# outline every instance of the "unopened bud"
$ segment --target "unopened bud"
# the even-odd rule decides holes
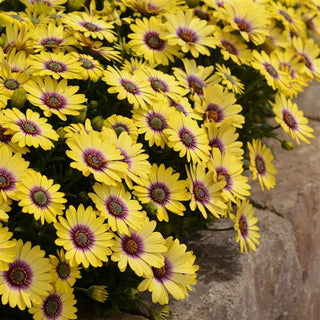
[[[144,209],[146,210],[148,214],[152,215],[156,215],[158,211],[158,208],[156,204],[152,201],[149,202],[149,203],[145,205]]]
[[[102,303],[106,301],[108,297],[108,293],[106,289],[107,288],[106,286],[96,285],[92,285],[87,289],[87,293],[89,297],[97,301]]]
[[[200,1],[201,0],[186,0],[186,2],[189,7],[189,8],[193,8],[199,5]]]
[[[137,289],[135,288],[130,288],[126,289],[126,292],[125,292],[128,297],[130,300],[134,300],[138,299],[139,295],[139,293]]]
[[[11,106],[16,108],[18,109],[22,109],[24,106],[27,100],[26,92],[22,87],[20,88],[15,89],[13,95],[11,99]]]
[[[294,149],[294,145],[292,141],[290,140],[283,140],[281,144],[282,148],[286,150],[290,151]]]
[[[99,130],[97,131],[101,130],[102,126],[103,126],[104,120],[102,116],[101,115],[97,115],[99,116],[94,117],[91,122],[92,126],[93,126],[94,130]]]
[[[96,110],[98,107],[98,101],[94,100],[90,100],[92,101],[89,101],[88,106],[91,110]]]
[[[68,3],[68,9],[71,11],[79,11],[81,9],[85,2],[85,0],[69,0]]]
[[[64,139],[64,138],[66,134],[66,132],[64,128],[63,127],[59,127],[56,131],[60,138],[60,139]]]
[[[87,113],[87,107],[83,108],[85,109],[80,110],[78,115],[76,116],[71,117],[73,118],[74,122],[78,123],[79,122],[83,123],[85,121]]]

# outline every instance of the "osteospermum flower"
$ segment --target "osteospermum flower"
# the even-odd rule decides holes
[[[8,146],[10,150],[16,153],[19,153],[24,154],[30,151],[29,150],[27,147],[19,147],[18,143],[12,143],[12,135],[7,133],[6,134],[7,129],[3,127],[1,123],[0,124],[0,146],[3,145],[4,145]]]
[[[214,82],[214,77],[212,74],[214,69],[213,66],[203,67],[205,66],[197,66],[195,60],[182,59],[185,71],[179,68],[173,67],[174,74],[183,87],[188,88],[193,95],[197,97],[203,97],[203,89]]]
[[[130,235],[129,227],[133,230],[140,230],[146,221],[146,213],[145,213],[137,200],[131,199],[131,193],[127,192],[122,184],[119,184],[115,186],[108,186],[96,183],[93,187],[95,193],[88,193],[89,196],[95,204],[97,208],[106,219],[107,219],[111,229],[121,234],[125,234]]]
[[[13,262],[9,263],[9,267],[8,270],[0,272],[0,289],[1,301],[3,305],[9,304],[12,308],[17,306],[21,310],[25,310],[26,307],[29,308],[36,303],[41,303],[43,297],[47,295],[52,288],[51,283],[51,276],[50,272],[52,267],[48,258],[44,258],[45,254],[45,250],[41,250],[39,246],[33,246],[29,241],[25,243],[21,240],[13,240],[16,244],[15,251],[15,255]]]
[[[236,77],[231,73],[230,68],[229,68],[224,65],[216,64],[216,71],[214,75],[214,77],[215,81],[221,83],[225,86],[230,90],[237,94],[242,94],[244,91],[244,84]]]
[[[165,24],[168,34],[166,37],[169,45],[180,45],[182,52],[186,53],[190,51],[193,57],[197,58],[201,54],[210,56],[210,52],[207,47],[211,48],[215,48],[217,44],[217,40],[212,36],[214,29],[214,25],[208,25],[207,21],[203,20],[193,16],[193,10],[184,11],[180,10],[175,14],[166,14],[165,17],[167,21]]]
[[[188,188],[191,195],[190,208],[193,212],[198,208],[205,219],[207,218],[207,209],[214,217],[218,218],[222,215],[227,208],[223,197],[222,196],[222,188],[225,186],[226,182],[224,181],[215,182],[212,180],[212,176],[210,172],[206,173],[205,168],[203,164],[196,165],[191,166],[189,171],[186,165]]]
[[[10,206],[12,203],[11,199],[8,198],[6,202],[0,202],[0,220],[7,222],[8,222],[9,218],[9,215],[7,213],[11,211],[11,207]]]
[[[83,105],[87,100],[84,94],[75,94],[79,90],[79,86],[68,86],[67,81],[64,79],[59,82],[48,76],[44,78],[37,78],[34,80],[30,81],[25,85],[25,89],[28,93],[27,97],[30,102],[44,111],[44,116],[49,117],[53,114],[57,115],[63,121],[67,120],[66,115],[79,115],[79,110],[83,109],[86,107]]]
[[[145,18],[136,20],[135,23],[130,25],[131,30],[135,33],[129,33],[128,36],[131,40],[128,42],[128,46],[139,56],[143,56],[145,59],[151,63],[158,63],[164,65],[168,65],[169,63],[174,61],[174,56],[178,56],[178,46],[170,46],[165,38],[166,33],[163,26],[157,18],[152,16],[150,19]]]
[[[192,119],[187,117],[180,113],[178,113],[176,117],[168,119],[169,128],[164,130],[164,132],[168,138],[168,146],[177,152],[179,152],[179,156],[182,157],[186,156],[188,162],[192,161],[194,163],[202,161],[207,163],[209,155],[209,141],[203,126],[199,127],[196,121]]]
[[[125,162],[128,166],[124,179],[128,188],[132,190],[133,182],[139,183],[141,178],[147,178],[150,172],[151,165],[148,160],[149,156],[144,152],[143,145],[140,143],[134,143],[130,137],[127,132],[121,132],[118,137],[116,133],[113,129],[102,128],[101,134],[104,140],[108,140],[116,146],[116,148],[120,150],[121,154],[124,158]]]
[[[116,40],[113,30],[113,24],[112,24],[87,13],[88,12],[71,12],[65,17],[64,22],[67,26],[69,26],[74,30],[81,32],[85,37],[97,38],[101,40],[105,39],[111,43]]]
[[[50,53],[52,52],[42,52],[39,54],[30,56],[28,60],[30,67],[30,72],[35,76],[51,76],[55,79],[59,79],[61,77],[65,79],[82,79],[80,72],[81,68],[81,64],[75,56],[71,53],[65,53],[61,52]]]
[[[240,104],[236,104],[236,99],[235,95],[222,86],[218,84],[214,84],[207,87],[204,91],[204,95],[202,101],[196,101],[195,105],[195,109],[197,113],[199,113],[204,120],[204,124],[207,126],[212,122],[216,124],[218,128],[227,121],[230,121],[234,127],[241,128],[245,120],[244,116],[239,113],[243,110]]]
[[[178,239],[173,240],[172,236],[166,239],[166,246],[168,249],[164,254],[165,263],[163,267],[160,268],[152,267],[152,276],[145,279],[138,285],[138,290],[141,291],[149,290],[152,294],[152,299],[153,303],[168,304],[169,300],[169,293],[177,300],[181,300],[188,296],[188,290],[192,290],[191,285],[196,283],[196,272],[200,267],[194,264],[196,258],[192,251],[186,251],[186,246],[180,243]]]
[[[165,241],[160,232],[155,232],[156,225],[156,221],[147,221],[139,231],[132,231],[130,236],[124,234],[119,237],[116,236],[113,242],[112,250],[114,251],[111,257],[111,260],[118,263],[118,266],[121,272],[124,272],[129,264],[130,268],[139,276],[152,276],[152,267],[161,268],[164,264],[164,258],[161,254],[168,250],[165,245]]]
[[[147,110],[147,104],[152,104],[153,94],[152,90],[148,81],[146,81],[145,76],[141,71],[137,71],[133,74],[131,74],[127,71],[119,69],[115,67],[108,66],[106,70],[102,79],[104,81],[110,86],[111,86],[108,90],[109,93],[118,93],[117,98],[120,100],[126,99],[136,108],[140,107]]]
[[[260,236],[259,231],[259,227],[257,226],[258,218],[254,216],[254,209],[247,199],[246,201],[241,201],[238,207],[236,214],[230,214],[230,217],[234,223],[234,228],[237,232],[236,237],[236,242],[239,243],[240,241],[240,248],[241,252],[245,251],[247,254],[248,250],[256,251],[256,244],[259,244],[259,240]]]
[[[272,161],[274,157],[271,152],[271,149],[269,148],[259,140],[253,139],[252,143],[248,142],[248,146],[250,159],[250,164],[249,168],[251,171],[253,180],[258,178],[262,191],[265,187],[269,190],[274,187],[275,183],[275,179],[274,174],[277,172]]]
[[[55,241],[56,244],[63,247],[66,252],[65,256],[72,267],[82,264],[86,269],[91,265],[94,267],[98,267],[102,266],[102,262],[108,261],[107,255],[111,254],[110,248],[112,245],[113,234],[107,231],[109,227],[105,222],[105,217],[97,217],[95,212],[91,206],[85,208],[81,203],[77,209],[71,205],[66,211],[66,217],[59,217],[59,222],[54,223],[54,226],[57,231],[57,238]]]
[[[289,134],[292,139],[295,139],[298,144],[299,144],[301,140],[309,144],[310,142],[307,138],[314,138],[314,135],[311,133],[314,131],[308,124],[308,119],[304,115],[302,110],[299,110],[297,104],[287,99],[283,94],[277,94],[275,97],[275,102],[269,102],[273,107],[273,111],[276,115],[275,119],[277,123],[279,123],[284,131]]]
[[[148,143],[150,147],[154,145],[161,147],[163,150],[168,140],[166,135],[164,132],[168,127],[168,119],[175,115],[175,111],[167,107],[164,102],[159,102],[149,106],[148,110],[144,110],[140,108],[133,111],[133,118],[138,129],[138,134],[145,134],[144,138]]]
[[[3,227],[1,223],[0,224],[0,271],[5,271],[9,269],[9,263],[11,263],[14,261],[15,253],[16,242],[11,240],[10,240],[13,234],[11,233],[7,227]]]
[[[67,150],[66,153],[73,161],[70,166],[82,172],[85,177],[92,173],[95,179],[100,182],[110,185],[115,185],[117,181],[121,181],[121,178],[127,169],[128,165],[122,161],[124,158],[121,154],[120,150],[116,149],[115,145],[107,143],[101,139],[100,133],[95,131],[86,132],[82,129],[79,134],[76,134],[66,140],[66,143],[71,150]]]
[[[138,135],[138,130],[132,118],[125,117],[120,115],[113,114],[104,121],[103,126],[103,127],[110,128],[114,130],[118,136],[124,131],[128,133],[128,134],[131,138],[133,143],[137,141]]]
[[[152,201],[157,208],[157,218],[161,221],[169,222],[168,211],[169,211],[181,216],[183,215],[186,208],[180,201],[187,201],[190,197],[189,193],[186,190],[186,181],[178,179],[180,175],[178,172],[174,173],[172,167],[166,168],[163,163],[159,166],[153,164],[149,178],[141,180],[141,184],[133,187],[133,193],[142,203],[147,204]]]
[[[90,119],[87,118],[84,123],[85,124],[79,123],[72,123],[68,126],[63,128],[63,138],[70,138],[74,136],[74,134],[79,135],[81,131],[88,133],[91,131],[93,131],[93,127],[92,127]]]
[[[50,320],[55,319],[53,320],[77,319],[77,314],[76,316],[77,308],[75,307],[76,301],[73,292],[66,292],[55,290],[48,293],[44,298],[42,302],[38,304],[34,304],[28,311],[32,314],[35,320]]]
[[[209,170],[211,170],[213,174],[213,181],[225,181],[225,185],[223,188],[223,194],[227,199],[236,203],[238,199],[243,199],[250,195],[250,186],[248,183],[248,178],[242,175],[243,171],[242,161],[233,155],[228,152],[222,154],[218,148],[214,148],[212,151],[212,157],[209,163]]]
[[[48,223],[55,222],[58,215],[62,215],[65,207],[64,205],[67,201],[64,197],[65,193],[57,191],[61,188],[59,184],[54,184],[53,179],[49,179],[40,173],[30,169],[21,178],[21,182],[17,183],[17,187],[18,189],[16,195],[19,200],[19,206],[22,207],[22,212],[33,214],[35,219],[40,220],[43,225],[45,221]]]
[[[54,288],[59,291],[64,292],[73,292],[73,287],[77,279],[81,277],[80,271],[78,266],[71,266],[68,260],[65,258],[65,250],[61,249],[57,251],[57,256],[53,255],[49,255],[50,262],[53,266],[52,271],[52,283],[54,284]]]
[[[93,82],[97,82],[102,76],[103,72],[103,68],[100,63],[96,60],[92,58],[92,56],[84,54],[76,53],[75,54],[77,57],[79,62],[81,62],[81,70],[82,80],[87,80],[89,79],[93,81]]]
[[[25,161],[19,153],[15,154],[5,145],[1,145],[0,148],[0,203],[4,202],[8,202],[8,198],[18,200],[16,197],[17,188],[16,183],[20,181],[22,175],[28,167],[29,162]]]
[[[59,138],[58,134],[55,131],[50,124],[46,123],[48,119],[40,117],[40,114],[31,110],[32,109],[27,109],[26,114],[24,114],[16,108],[11,109],[6,109],[4,113],[3,122],[3,127],[7,128],[6,132],[12,135],[11,141],[15,143],[17,142],[20,147],[31,146],[37,148],[39,147],[45,150],[51,150],[54,146],[51,140],[57,141]]]

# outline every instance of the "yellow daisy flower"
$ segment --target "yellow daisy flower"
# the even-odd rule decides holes
[[[128,166],[124,179],[128,188],[132,190],[133,182],[139,183],[142,178],[146,179],[150,172],[151,166],[147,159],[150,157],[144,153],[143,144],[133,142],[131,138],[127,132],[121,132],[118,137],[116,133],[113,129],[102,128],[101,134],[105,140],[109,140],[113,144],[120,150],[121,154],[124,158],[125,162]]]
[[[11,207],[10,206],[12,203],[11,199],[8,198],[6,202],[4,202],[0,203],[0,220],[6,222],[8,222],[9,218],[9,215],[7,213],[11,211]]]
[[[85,124],[79,123],[71,123],[70,125],[63,128],[63,138],[65,138],[65,139],[73,137],[79,135],[81,131],[88,133],[91,131],[93,131],[93,127],[92,127],[90,119],[87,118],[84,123]]]
[[[277,94],[275,97],[275,102],[268,101],[273,107],[273,111],[276,115],[275,119],[278,124],[280,124],[283,130],[290,135],[291,138],[296,140],[299,145],[301,139],[308,144],[311,142],[307,138],[314,138],[314,135],[311,133],[314,131],[308,124],[308,119],[304,115],[302,110],[299,110],[297,104],[287,99],[283,94]]]
[[[52,267],[48,258],[44,258],[45,254],[45,251],[40,249],[38,245],[33,247],[30,241],[25,243],[21,240],[12,240],[16,243],[15,252],[15,256],[13,262],[9,263],[9,267],[8,270],[0,272],[0,289],[1,301],[3,305],[9,304],[12,309],[17,306],[21,310],[25,310],[26,307],[29,308],[34,304],[41,303],[43,297],[47,295],[52,288],[51,281],[51,276],[50,272]]]
[[[34,320],[51,320],[53,319],[58,320],[73,319],[77,319],[77,314],[76,316],[77,308],[75,307],[76,301],[73,292],[65,292],[57,290],[58,291],[52,291],[47,294],[43,299],[42,303],[35,304],[28,310],[33,316]]]
[[[183,59],[182,61],[184,65],[184,70],[175,67],[173,68],[175,76],[182,86],[190,90],[192,94],[198,97],[203,97],[203,89],[210,84],[214,83],[214,79],[212,74],[214,69],[213,66],[203,67],[205,66],[197,66],[196,61],[194,60]]]
[[[214,84],[207,87],[204,91],[204,96],[202,100],[196,101],[195,105],[195,109],[197,113],[201,115],[204,120],[204,125],[209,126],[211,122],[216,124],[218,128],[227,121],[232,121],[232,126],[239,128],[242,128],[242,124],[245,122],[245,118],[240,113],[242,109],[241,105],[235,104],[236,100],[234,93],[229,92],[226,88],[218,84]]]
[[[81,70],[82,80],[87,80],[89,79],[96,83],[102,76],[103,74],[103,68],[101,64],[96,60],[92,58],[92,56],[84,54],[76,53],[75,54],[77,57],[79,62],[81,62]]]
[[[133,187],[133,193],[142,203],[146,204],[153,201],[157,208],[157,217],[159,221],[169,221],[168,211],[169,211],[178,215],[183,216],[186,209],[184,205],[180,202],[189,200],[190,196],[186,189],[187,183],[183,180],[179,180],[180,175],[178,172],[174,173],[172,167],[166,168],[162,163],[160,166],[153,164],[150,175],[148,179],[142,179],[141,184]]]
[[[203,126],[199,127],[196,121],[183,115],[182,113],[178,113],[176,117],[170,118],[169,117],[168,122],[169,128],[164,130],[164,134],[167,135],[168,141],[167,145],[171,148],[177,152],[179,152],[179,156],[182,157],[186,156],[188,162],[192,161],[193,163],[204,161],[202,162],[207,162],[209,158],[209,142],[205,130]]]
[[[138,56],[142,56],[146,60],[151,63],[155,63],[164,65],[168,65],[170,62],[174,62],[174,56],[179,56],[178,50],[178,46],[170,46],[166,40],[164,40],[166,33],[162,24],[157,18],[152,16],[149,19],[145,18],[136,20],[135,24],[131,24],[130,27],[133,32],[128,34],[128,37],[131,39],[128,43],[128,47]]]
[[[178,97],[177,99],[173,100],[170,99],[168,102],[169,106],[172,107],[177,111],[182,113],[187,117],[189,117],[196,120],[202,120],[202,117],[196,113],[192,106],[191,105],[188,98],[186,97]]]
[[[126,191],[122,184],[118,184],[115,186],[108,186],[96,183],[93,187],[95,193],[89,193],[88,195],[95,204],[97,209],[101,212],[102,216],[107,219],[111,229],[121,234],[123,233],[130,236],[130,232],[129,227],[133,230],[138,230],[142,228],[146,219],[146,213],[140,209],[142,208],[137,200],[131,199],[131,193]]]
[[[24,160],[21,155],[22,154],[17,153],[13,153],[6,145],[1,145],[0,148],[0,203],[8,201],[8,198],[18,200],[16,196],[17,188],[16,183],[21,181],[21,177],[27,168],[28,168],[29,162]]]
[[[173,240],[173,237],[167,237],[166,242],[167,252],[164,253],[165,265],[160,268],[152,267],[152,276],[148,277],[141,282],[138,287],[139,291],[149,290],[152,294],[152,299],[153,303],[159,303],[162,305],[169,303],[169,293],[177,300],[181,300],[188,296],[188,290],[192,290],[191,285],[197,283],[196,276],[197,278],[196,272],[199,268],[199,266],[194,264],[196,258],[192,251],[186,251],[187,247],[183,244],[180,244],[178,239]]]
[[[57,53],[45,52],[41,52],[40,54],[29,56],[28,62],[30,65],[30,71],[33,76],[51,76],[55,79],[59,79],[61,77],[65,79],[80,79],[82,78],[80,70],[81,70],[81,64],[75,56],[71,53],[55,52]]]
[[[127,71],[119,69],[115,67],[108,66],[103,76],[102,80],[106,82],[110,87],[108,90],[109,93],[117,93],[118,100],[127,99],[130,104],[133,104],[134,108],[140,107],[147,110],[147,104],[152,104],[152,100],[154,95],[149,83],[145,78],[145,76],[142,72],[138,70],[132,74]]]
[[[219,42],[218,45],[221,49],[221,53],[224,60],[231,60],[239,65],[244,64],[249,64],[251,57],[251,51],[247,47],[247,45],[242,42],[237,36],[225,31],[221,29],[217,29],[214,33],[215,38],[217,38]]]
[[[250,142],[247,143],[249,151],[250,163],[249,169],[251,170],[252,174],[252,179],[254,180],[258,178],[261,188],[263,191],[265,186],[269,190],[275,186],[275,178],[276,170],[273,161],[274,157],[271,152],[271,149],[269,148],[259,140],[253,139],[251,144]]]
[[[214,148],[212,151],[212,157],[209,163],[209,170],[211,170],[213,174],[213,181],[225,181],[226,183],[223,189],[223,195],[225,195],[227,199],[232,201],[236,204],[238,199],[244,199],[250,195],[250,186],[248,183],[248,178],[242,175],[243,171],[242,161],[237,158],[233,155],[228,152],[222,154],[218,148]]]
[[[62,79],[60,82],[48,76],[43,78],[37,77],[29,81],[25,86],[25,90],[28,92],[27,97],[30,102],[44,111],[44,116],[49,117],[53,114],[57,115],[61,120],[66,121],[67,119],[66,115],[79,115],[79,110],[85,109],[85,105],[83,105],[87,100],[84,94],[75,94],[79,90],[79,86],[68,86],[66,79]]]
[[[67,156],[73,160],[69,166],[83,172],[83,175],[87,177],[92,173],[95,179],[108,185],[115,185],[117,181],[120,181],[128,167],[126,163],[122,161],[124,158],[121,154],[120,150],[116,149],[115,145],[109,143],[107,139],[102,139],[100,133],[95,131],[86,132],[82,129],[79,134],[76,134],[66,140],[66,143],[71,150],[66,151]]]
[[[215,218],[220,218],[220,215],[223,215],[225,210],[227,209],[227,205],[225,204],[225,200],[222,195],[222,190],[226,183],[225,181],[214,182],[212,179],[212,175],[210,172],[206,173],[204,164],[199,164],[196,166],[194,165],[190,166],[190,171],[186,165],[188,188],[191,195],[190,208],[192,211],[199,210],[204,218],[207,219],[207,209]]]
[[[169,108],[163,102],[159,102],[153,104],[149,106],[148,110],[139,109],[133,110],[133,118],[138,129],[138,134],[145,134],[144,138],[148,143],[150,147],[154,145],[161,147],[163,150],[168,140],[165,131],[168,127],[169,129],[168,122],[169,119],[177,113],[173,109]]]
[[[215,28],[213,25],[209,25],[206,21],[193,16],[193,11],[191,10],[184,11],[180,10],[175,14],[166,14],[165,17],[167,21],[165,24],[165,28],[167,29],[168,33],[164,38],[168,40],[168,44],[172,46],[179,45],[183,53],[186,53],[190,51],[193,57],[197,58],[200,54],[209,56],[210,52],[207,47],[211,48],[215,48],[217,44],[217,40],[212,36]]]
[[[230,24],[225,27],[225,32],[238,31],[242,37],[246,41],[252,41],[255,45],[259,45],[263,43],[265,39],[265,37],[268,33],[267,26],[269,22],[269,15],[264,5],[259,4],[249,0],[233,0],[232,3],[224,3],[222,10],[223,21],[224,20]]]
[[[118,137],[123,131],[124,131],[128,133],[128,134],[131,138],[133,143],[137,142],[138,135],[138,131],[137,126],[136,126],[134,121],[130,118],[119,115],[114,114],[104,120],[103,127],[113,129],[116,133]]]
[[[244,91],[244,85],[237,77],[233,76],[229,68],[224,65],[216,64],[215,67],[216,67],[216,71],[214,75],[214,81],[220,83],[221,83],[225,86],[230,90],[236,94],[242,94]]]
[[[11,109],[6,109],[4,113],[3,122],[3,126],[9,130],[5,131],[13,136],[11,141],[14,143],[17,142],[20,147],[28,146],[32,146],[36,148],[40,147],[45,150],[49,150],[54,147],[54,145],[51,140],[57,141],[59,137],[50,124],[46,123],[48,119],[40,117],[39,113],[35,112],[34,113],[31,109],[27,109],[26,114],[24,114],[16,108]]]
[[[62,215],[65,207],[64,205],[67,201],[64,197],[64,192],[58,192],[60,185],[54,183],[53,179],[49,179],[40,173],[30,169],[21,177],[21,182],[16,183],[18,189],[16,195],[19,200],[18,206],[22,207],[22,212],[33,214],[36,220],[40,220],[42,225],[43,225],[46,220],[47,223],[56,222],[56,215]]]
[[[16,48],[12,48],[7,54],[6,57],[6,61],[12,73],[19,73],[28,72],[27,70],[29,66],[27,62],[27,55],[25,51],[16,51]]]
[[[15,153],[18,153],[25,154],[30,151],[27,147],[19,147],[18,143],[17,142],[13,143],[12,140],[12,135],[7,133],[6,134],[7,129],[3,127],[1,123],[0,124],[0,147],[1,145],[5,145],[10,148],[9,149]]]
[[[221,153],[229,152],[239,159],[242,159],[244,151],[242,142],[238,140],[240,134],[236,133],[236,129],[233,125],[232,119],[223,122],[221,126],[218,127],[214,122],[209,123],[206,127],[209,140],[209,144],[212,149],[217,148],[219,149]]]
[[[259,231],[259,227],[257,226],[258,218],[254,216],[254,209],[247,199],[244,201],[240,201],[240,203],[237,210],[236,215],[230,213],[230,217],[234,223],[234,228],[237,232],[236,237],[236,242],[239,243],[240,241],[240,248],[241,252],[245,251],[247,254],[248,250],[256,251],[256,244],[259,244],[259,240],[260,236]]]
[[[59,216],[59,222],[54,223],[58,238],[54,241],[58,246],[62,246],[66,252],[65,256],[72,267],[82,264],[86,269],[90,265],[94,267],[98,267],[102,266],[102,262],[108,261],[107,255],[110,255],[112,251],[110,249],[112,242],[113,234],[107,231],[110,227],[104,223],[105,219],[104,217],[97,217],[95,212],[91,206],[85,208],[81,203],[77,209],[71,205],[66,211],[66,217]]]
[[[59,291],[64,292],[73,292],[73,287],[77,279],[81,278],[80,271],[78,266],[71,266],[68,260],[65,258],[65,250],[61,249],[57,251],[57,256],[53,255],[49,255],[50,262],[53,266],[52,271],[52,283],[54,284],[54,288]]]
[[[129,264],[130,268],[139,276],[152,276],[152,267],[161,268],[164,264],[164,258],[162,254],[167,251],[167,247],[165,245],[165,241],[160,232],[154,232],[156,225],[156,221],[146,221],[143,227],[138,231],[131,230],[131,236],[124,234],[119,237],[115,236],[115,240],[113,240],[113,245],[112,250],[114,251],[111,257],[111,260],[118,263],[118,267],[121,272],[124,272]]]
[[[9,231],[8,227],[3,227],[1,223],[0,224],[0,271],[5,271],[9,269],[9,263],[13,263],[16,253],[15,249],[16,247],[16,242],[11,240],[10,240],[13,234]]]
[[[113,24],[110,23],[91,15],[86,12],[72,12],[67,14],[63,21],[65,25],[70,26],[73,30],[81,32],[85,37],[90,38],[88,37],[97,38],[101,40],[105,39],[112,44],[116,39],[115,34],[113,30]]]

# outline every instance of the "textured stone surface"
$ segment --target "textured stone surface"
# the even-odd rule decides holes
[[[292,235],[292,228],[289,222],[273,213],[265,210],[258,210],[257,215],[260,219],[260,226],[262,235],[261,244],[257,253],[247,255],[239,253],[239,249],[234,240],[235,235],[233,231],[216,232],[206,231],[199,232],[199,238],[189,244],[189,248],[193,249],[197,257],[200,266],[199,281],[191,295],[186,300],[179,302],[173,302],[172,315],[171,320],[191,320],[195,319],[202,320],[236,320],[251,319],[258,320],[275,319],[282,314],[295,298],[295,293],[300,288],[302,274],[295,250],[295,240]]]

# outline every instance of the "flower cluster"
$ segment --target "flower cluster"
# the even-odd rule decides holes
[[[150,291],[153,303],[168,304],[171,296],[178,300],[184,299],[197,281],[196,257],[179,238],[205,227],[217,219],[229,219],[241,252],[256,251],[260,236],[254,209],[249,200],[251,182],[258,180],[262,190],[274,188],[276,172],[272,150],[262,138],[276,138],[286,148],[294,146],[292,141],[278,139],[277,132],[280,128],[296,143],[310,143],[313,131],[302,111],[293,100],[313,79],[320,81],[320,21],[318,1],[314,0],[90,0],[28,0],[12,1],[0,1],[0,290],[1,301],[0,313],[10,315],[10,307],[36,319],[52,320],[75,319],[85,294],[105,305],[106,313],[121,309],[134,312],[140,306],[153,319],[166,319],[169,315],[168,306],[158,311],[146,306],[139,296],[140,291]]]

